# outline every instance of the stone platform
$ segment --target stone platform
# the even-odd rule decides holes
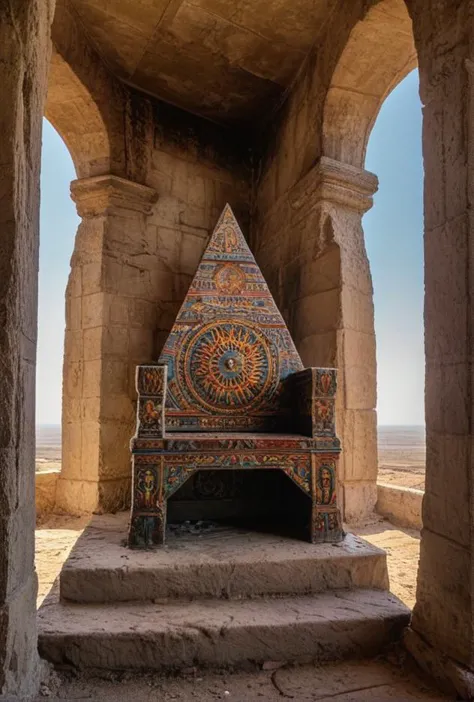
[[[350,534],[342,544],[316,546],[288,538],[221,527],[190,533],[180,530],[170,535],[167,547],[156,551],[132,551],[124,546],[128,514],[96,516],[76,544],[61,573],[59,593],[51,593],[38,612],[40,655],[56,664],[67,663],[83,668],[126,669],[179,669],[198,664],[204,666],[239,666],[272,659],[296,662],[333,660],[373,655],[398,638],[409,619],[409,610],[386,590],[388,582],[385,553]]]
[[[329,589],[362,588],[388,589],[386,555],[384,551],[351,534],[340,544],[323,544],[315,546],[306,542],[265,533],[221,527],[201,530],[197,535],[185,531],[171,532],[165,547],[154,551],[132,550],[123,546],[127,532],[128,512],[115,515],[95,516],[76,544],[61,572],[60,593],[62,599],[84,603],[131,601],[153,601],[171,598],[220,598],[229,599],[270,595],[315,594]]]

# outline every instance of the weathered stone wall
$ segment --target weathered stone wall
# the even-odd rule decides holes
[[[412,14],[420,68],[420,92],[423,103],[423,150],[425,173],[425,333],[426,379],[425,399],[427,460],[422,535],[416,602],[411,626],[421,640],[435,651],[442,652],[472,670],[474,666],[473,605],[474,592],[473,539],[474,510],[473,505],[474,453],[473,449],[474,393],[473,355],[474,332],[473,213],[474,189],[473,180],[474,68],[472,4],[465,0],[454,3],[449,0],[409,0],[408,5]],[[472,676],[439,655],[431,672],[453,678],[461,695],[474,695]]]
[[[390,484],[377,483],[377,498],[376,509],[377,513],[385,517],[394,524],[415,529],[421,529],[423,525],[422,522],[422,503],[424,492],[421,490],[405,487],[401,487]]]
[[[336,365],[340,371],[337,422],[344,449],[339,473],[340,495],[346,520],[353,521],[363,519],[373,510],[376,499],[377,457],[376,436],[376,365],[372,283],[361,224],[362,214],[372,205],[371,196],[377,187],[377,179],[362,170],[368,133],[385,95],[412,65],[414,52],[408,16],[402,0],[385,0],[372,7],[366,2],[347,3],[332,16],[316,52],[310,55],[290,96],[273,120],[270,139],[261,150],[254,219],[252,223],[252,241],[259,263],[286,318],[305,363],[311,365]],[[314,172],[318,172],[323,188],[306,193],[306,218],[295,216],[295,197]],[[387,53],[387,35],[396,37]],[[330,189],[333,181],[338,181],[338,193]],[[365,60],[374,70],[367,71]]]
[[[63,404],[63,467],[58,485],[57,508],[72,512],[117,509],[128,505],[130,485],[129,441],[134,431],[136,398],[134,378],[136,365],[157,358],[194,274],[208,238],[225,203],[230,203],[245,226],[249,219],[250,170],[246,147],[225,129],[132,92],[124,91],[124,139],[128,178],[109,174],[79,179],[72,184],[72,194],[82,220],[76,240],[67,292]]]
[[[49,31],[54,3],[47,0],[11,0],[0,4],[0,80],[2,100],[0,106],[0,266],[0,593],[0,695],[26,695],[34,692],[38,679],[38,664],[35,608],[37,579],[34,567],[35,393],[35,371],[37,324],[37,285],[39,230],[39,180],[42,120],[50,49]]]

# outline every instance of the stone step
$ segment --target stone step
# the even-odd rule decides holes
[[[128,514],[123,514],[95,516],[76,544],[63,568],[60,578],[60,594],[62,599],[84,603],[106,603],[130,601],[154,601],[180,598],[189,599],[207,598],[234,599],[270,595],[308,594],[343,588],[358,588],[389,589],[385,552],[349,533],[341,544],[311,544],[294,539],[238,529],[224,528],[205,530],[199,535],[178,532],[170,535],[164,548],[153,551],[130,550],[125,545]]]
[[[71,664],[80,668],[131,669],[180,669],[195,665],[224,667],[244,665],[250,661],[260,663],[265,661],[318,662],[377,654],[386,645],[398,639],[410,616],[409,610],[391,594],[378,590],[353,590],[285,598],[268,598],[257,600],[175,602],[161,605],[140,603],[89,605],[59,602],[43,605],[38,614],[40,655],[55,664]]]

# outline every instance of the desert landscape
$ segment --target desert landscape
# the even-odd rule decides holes
[[[424,426],[378,426],[378,457],[379,465],[378,482],[386,483],[403,487],[407,487],[425,490],[425,463],[426,457],[425,430]]]
[[[378,426],[379,477],[379,482],[424,490],[425,476],[425,431],[423,426]],[[61,425],[41,425],[37,427],[36,446],[36,472],[42,472],[55,469],[59,471],[61,464]]]

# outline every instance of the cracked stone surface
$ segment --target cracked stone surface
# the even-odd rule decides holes
[[[394,596],[379,590],[341,590],[335,592],[287,598],[266,598],[251,600],[207,600],[161,604],[147,603],[130,603],[91,605],[67,604],[58,602],[53,594],[45,600],[38,613],[39,647],[42,656],[56,664],[66,662],[81,668],[131,669],[184,668],[195,663],[211,666],[242,665],[247,661],[284,660],[299,661],[341,659],[350,656],[373,655],[398,638],[409,620],[409,610]]]
[[[78,602],[110,602],[184,597],[192,599],[201,597],[226,598],[250,597],[266,594],[303,594],[343,588],[367,588],[388,589],[387,563],[384,551],[351,534],[340,544],[315,546],[295,539],[223,527],[204,530],[197,535],[178,531],[170,534],[165,548],[151,552],[127,549],[123,544],[126,539],[129,513],[120,513],[116,515],[96,515],[76,542],[61,572],[61,597]]]

